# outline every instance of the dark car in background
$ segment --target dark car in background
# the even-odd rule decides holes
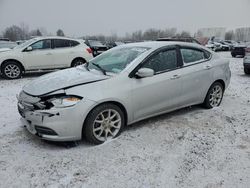
[[[245,57],[245,52],[246,46],[244,45],[236,45],[238,46],[234,46],[231,51],[232,58],[233,57],[240,56]]]
[[[200,42],[194,38],[190,37],[173,37],[169,38],[160,38],[155,41],[177,41],[184,42],[193,43],[200,44]]]
[[[108,48],[108,49],[112,49],[111,48],[125,44],[124,42],[117,41],[115,42],[107,42],[106,45]]]
[[[0,41],[11,41],[7,38],[0,38]]]
[[[93,56],[95,57],[104,52],[108,50],[108,47],[101,42],[97,40],[85,40],[85,44],[87,45],[91,48]]]

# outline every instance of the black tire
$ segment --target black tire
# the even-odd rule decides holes
[[[108,109],[115,110],[120,116],[120,128],[117,132],[115,136],[113,138],[117,137],[122,131],[125,125],[125,119],[123,111],[116,105],[109,103],[104,103],[106,104],[102,104],[94,108],[88,115],[83,126],[83,132],[82,134],[87,141],[91,143],[96,145],[104,143],[106,141],[102,141],[96,138],[96,137],[94,134],[94,126],[96,126],[95,122],[98,117],[100,113],[104,112],[106,110],[110,110]],[[105,130],[99,130],[102,131],[101,135],[102,135],[104,131],[104,135],[105,134]]]
[[[208,91],[205,99],[202,105],[204,105],[202,106],[208,109],[210,109],[216,106],[213,106],[211,101],[210,101],[212,93],[216,87],[220,87],[222,92],[221,95],[220,101],[217,102],[219,103],[215,105],[218,106],[221,104],[223,97],[224,93],[224,89],[223,85],[219,82],[214,82],[216,83],[213,83],[210,87]]]
[[[246,74],[250,74],[250,69],[248,68],[244,68],[245,75]]]
[[[233,55],[231,56],[235,58],[237,56],[235,54],[231,54]]]
[[[81,58],[76,58],[78,59],[74,59],[71,64],[71,67],[75,67],[86,63],[86,60],[85,60]]]
[[[21,64],[15,61],[9,61],[5,63],[4,63],[1,68],[1,72],[4,78],[7,79],[18,79],[22,76],[23,72],[23,68],[22,68]]]

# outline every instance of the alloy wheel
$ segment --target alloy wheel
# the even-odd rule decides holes
[[[93,134],[96,139],[102,142],[106,141],[115,137],[119,132],[121,128],[121,123],[122,120],[120,115],[116,110],[112,109],[108,109],[99,113],[96,118],[93,124]]]
[[[20,68],[16,65],[14,64],[9,64],[4,68],[4,72],[7,77],[12,79],[17,78],[20,76],[21,72]]]
[[[212,107],[215,107],[220,105],[223,95],[223,89],[219,86],[221,85],[215,85],[211,91],[209,97],[209,102]]]
[[[74,63],[74,67],[81,65],[85,64],[84,63],[83,61],[77,61]]]

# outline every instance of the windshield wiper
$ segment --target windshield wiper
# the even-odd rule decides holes
[[[89,62],[87,61],[84,67],[86,68],[86,70],[90,71],[88,67],[89,66]]]
[[[99,64],[93,63],[92,64],[101,70],[104,75],[108,75],[106,73],[106,70],[102,68]]]

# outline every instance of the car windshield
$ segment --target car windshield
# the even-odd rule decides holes
[[[151,48],[141,47],[122,47],[124,48],[119,48],[108,51],[107,52],[100,55],[90,61],[88,67],[89,69],[93,69],[100,70],[100,66],[105,72],[119,73],[129,64],[135,59],[139,56]],[[98,65],[99,65],[99,67],[95,66]]]
[[[89,41],[90,45],[93,46],[103,46],[103,45],[100,41],[90,40]]]
[[[21,49],[34,42],[38,39],[34,38],[32,39],[31,39],[19,45],[18,45],[13,49]]]

